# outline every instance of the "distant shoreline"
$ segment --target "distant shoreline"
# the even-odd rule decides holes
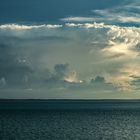
[[[41,99],[0,99],[0,110],[97,110],[101,109],[108,110],[116,109],[123,110],[128,110],[133,109],[133,110],[137,109],[140,110],[140,100],[117,100],[119,99],[113,100],[109,99],[105,100],[88,100],[66,99],[47,99],[49,100]]]
[[[0,99],[0,103],[2,101],[87,101],[88,102],[92,101],[95,102],[93,101],[98,102],[102,101],[101,102],[103,101],[106,102],[110,101],[119,102],[123,101],[123,102],[127,101],[125,102],[129,101],[133,102],[137,101],[140,102],[140,99],[9,99],[3,98],[5,99]]]

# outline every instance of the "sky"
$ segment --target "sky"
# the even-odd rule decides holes
[[[17,0],[0,0],[1,4],[0,5],[0,98],[17,99],[140,99],[140,27],[140,0],[103,0],[105,1],[99,0],[58,0],[60,1],[52,0],[23,0],[25,1]]]

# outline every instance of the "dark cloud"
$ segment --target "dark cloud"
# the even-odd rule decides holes
[[[28,44],[25,50],[26,42],[35,42],[32,40],[37,40],[42,42],[42,41],[41,37],[31,36],[29,36],[31,37],[26,39],[26,36],[21,37],[11,36],[13,35],[9,36],[3,36],[0,39],[0,87],[8,86],[6,87],[24,87],[28,85],[28,87],[35,87],[51,85],[51,86],[60,83],[61,85],[67,83],[63,81],[65,76],[69,71],[69,64],[58,64],[54,65],[54,67],[53,71],[50,71],[49,68],[44,67],[40,67],[40,63],[38,62],[34,62],[34,60],[37,56],[38,55],[36,52],[36,55],[31,55],[32,51],[32,47],[30,50],[30,47],[28,48]],[[42,40],[61,40],[61,42],[64,38],[52,36],[48,37],[47,36]],[[31,56],[30,57],[31,63],[28,59],[28,50],[29,50]],[[39,53],[41,54],[41,52],[37,51]],[[36,49],[38,50],[38,46]]]
[[[57,79],[63,79],[66,74],[68,71],[68,66],[70,65],[66,64],[56,64],[54,67],[54,68],[56,75],[55,75]]]
[[[53,68],[53,70],[51,70],[47,68],[38,70],[36,69],[33,74],[30,74],[30,79],[29,81],[30,85],[35,86],[39,87],[38,86],[52,87],[56,87],[56,85],[60,85],[61,87],[65,86],[66,82],[67,83],[64,79],[65,75],[69,72],[69,64],[56,64]]]
[[[136,51],[140,52],[140,43],[138,43],[135,48]]]
[[[6,84],[12,86],[10,85],[15,85],[17,86],[25,82],[26,82],[26,78],[25,77],[29,75],[32,71],[33,72],[31,68],[26,64],[25,60],[23,61],[18,59],[18,56],[13,48],[12,50],[12,47],[4,44],[0,44],[0,75],[1,83],[4,83],[5,81]]]
[[[133,79],[130,84],[132,85],[130,86],[135,86],[136,88],[140,88],[140,75],[139,77],[137,76],[130,76],[134,78]]]
[[[105,78],[101,76],[96,76],[95,79],[91,79],[91,83],[105,83]]]
[[[57,64],[53,67],[55,68],[51,71],[48,69],[45,70],[43,74],[41,73],[40,75],[42,74],[42,79],[41,77],[42,81],[44,79],[43,84],[44,84],[48,87],[57,87],[55,86],[65,87],[68,82],[64,80],[64,78],[69,71],[69,64]]]

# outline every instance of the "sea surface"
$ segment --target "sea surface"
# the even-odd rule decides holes
[[[24,100],[20,101],[16,100],[12,101],[9,100],[5,101],[0,100],[0,140],[140,140],[140,101],[78,101],[63,101],[65,100],[57,101],[34,101],[32,100],[28,101]]]

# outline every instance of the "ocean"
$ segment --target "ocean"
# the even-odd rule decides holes
[[[49,100],[51,101],[43,100],[0,100],[0,140],[140,140],[140,102],[135,100],[131,101],[132,100],[125,101],[121,100],[98,100],[100,101],[93,100],[87,101],[89,100]]]

